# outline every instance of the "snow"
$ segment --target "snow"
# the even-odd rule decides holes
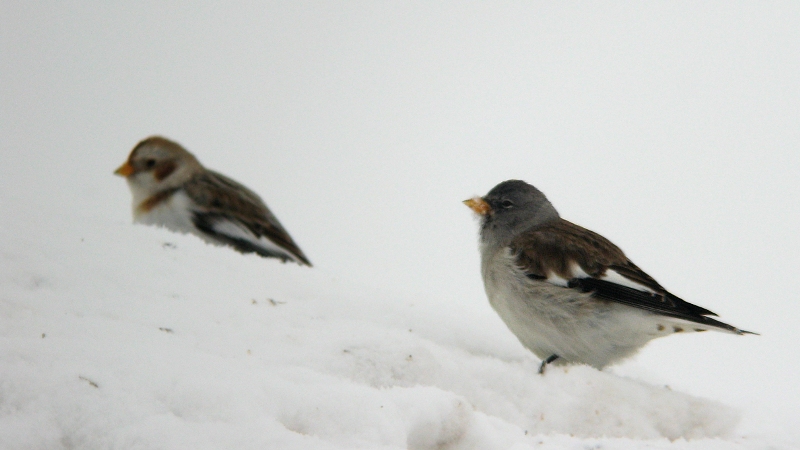
[[[545,377],[536,375],[537,360],[523,352],[512,357],[487,351],[479,333],[461,345],[450,343],[442,319],[459,315],[457,304],[432,306],[343,283],[323,272],[264,260],[208,245],[193,237],[109,220],[64,224],[58,233],[30,233],[44,239],[20,238],[19,231],[3,227],[1,340],[0,431],[5,448],[482,448],[535,447],[539,441],[573,445],[587,438],[623,445],[627,438],[649,439],[656,448],[673,448],[675,439],[691,439],[684,447],[719,438],[734,439],[739,413],[727,405],[585,367],[551,368]]]
[[[800,48],[800,8],[791,3],[710,7],[702,4],[617,5],[307,2],[222,6],[206,3],[0,3],[0,319],[0,449],[215,449],[224,448],[381,449],[791,449],[800,446],[797,343],[800,339],[793,276],[800,267],[800,152],[796,56]],[[537,376],[539,361],[523,348],[489,306],[480,281],[476,223],[462,201],[512,177],[529,181],[545,192],[564,218],[600,233],[621,246],[632,260],[678,296],[721,314],[719,319],[762,336],[693,333],[656,339],[629,361],[601,372],[587,367],[552,368]],[[133,224],[126,182],[112,174],[140,138],[160,133],[183,144],[205,164],[257,191],[315,265],[309,268],[242,254],[159,228]]]

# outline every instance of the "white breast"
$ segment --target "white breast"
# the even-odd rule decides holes
[[[163,226],[173,231],[183,233],[191,233],[203,237],[197,230],[192,221],[191,201],[183,191],[179,190],[172,195],[167,199],[161,202],[149,211],[144,212],[139,209],[139,205],[147,199],[142,199],[137,202],[137,197],[134,192],[134,222],[149,225]]]
[[[651,339],[668,334],[672,331],[663,326],[659,329],[659,323],[670,323],[667,319],[642,310],[617,303],[591,298],[590,294],[567,288],[549,282],[529,279],[516,265],[515,259],[506,248],[493,253],[482,251],[482,271],[486,292],[491,305],[524,346],[543,359],[555,354],[560,356],[564,362],[583,363],[599,368],[630,356]]]

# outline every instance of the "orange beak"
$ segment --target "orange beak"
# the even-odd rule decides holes
[[[115,170],[115,174],[120,176],[127,177],[133,174],[135,170],[133,166],[128,162],[126,161],[125,163]]]
[[[492,212],[492,208],[486,201],[479,197],[474,197],[474,198],[466,200],[463,203],[473,210],[476,213],[482,216],[486,215]]]

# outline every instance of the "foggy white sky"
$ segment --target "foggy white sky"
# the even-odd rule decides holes
[[[3,2],[0,6],[0,216],[24,215],[41,222],[108,220],[130,223],[130,195],[124,182],[111,174],[139,139],[160,133],[183,144],[207,166],[239,180],[260,194],[320,271],[394,292],[419,293],[468,308],[488,308],[478,271],[477,225],[460,201],[510,178],[522,178],[543,190],[565,218],[608,236],[637,263],[677,295],[720,313],[724,321],[765,334],[747,342],[723,335],[682,337],[655,343],[637,361],[650,368],[661,354],[682,355],[668,369],[694,392],[723,398],[710,381],[691,384],[692,369],[740,372],[742,390],[768,374],[781,387],[795,384],[778,363],[797,348],[796,273],[799,267],[800,133],[800,4],[789,2],[556,3],[546,2],[291,2],[214,3],[148,2]],[[771,396],[800,400],[796,386],[792,392]],[[78,196],[84,207],[77,212],[68,200]],[[281,267],[265,263],[265,271]]]

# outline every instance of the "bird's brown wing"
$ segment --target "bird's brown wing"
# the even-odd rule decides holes
[[[657,314],[709,325],[741,334],[741,330],[708,317],[716,314],[706,309],[687,302],[668,292],[654,279],[630,261],[619,248],[602,236],[565,220],[561,219],[531,229],[517,237],[511,245],[518,267],[530,277],[544,282],[558,280],[555,276],[565,281],[565,289],[575,289],[585,292],[591,292],[595,299],[612,301],[650,311]],[[608,277],[613,271],[628,282],[624,284],[615,281],[615,277]],[[579,268],[585,273],[580,273]]]
[[[289,259],[311,266],[308,259],[257,194],[239,183],[221,174],[211,171],[206,171],[194,177],[184,188],[188,196],[196,203],[197,207],[193,212],[193,221],[198,228],[216,239],[224,242],[244,253],[254,252],[265,257],[276,257],[285,261]],[[259,238],[264,238],[274,244],[278,249],[259,242]],[[249,237],[248,232],[256,239]]]

